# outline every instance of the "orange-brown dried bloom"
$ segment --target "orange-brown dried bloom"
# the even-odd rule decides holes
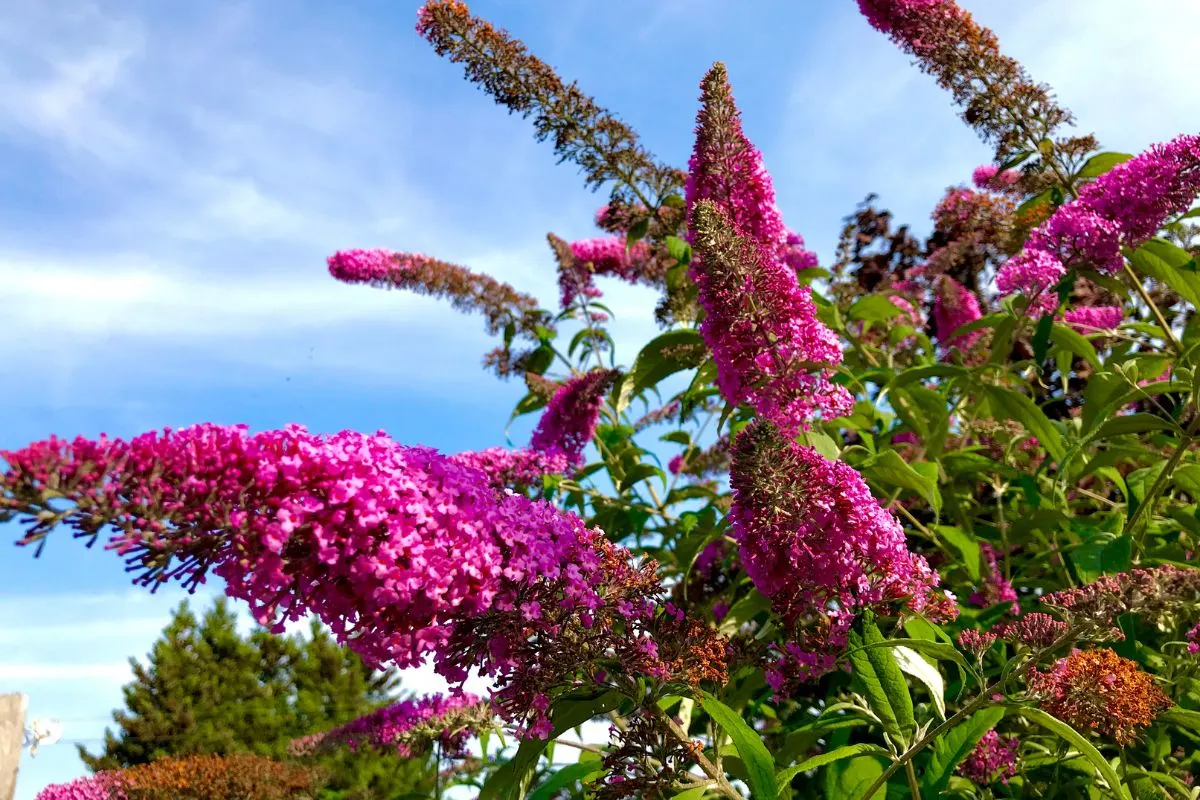
[[[1039,698],[1045,710],[1081,731],[1094,731],[1110,737],[1119,744],[1128,745],[1135,740],[1138,728],[1149,727],[1159,712],[1171,707],[1172,702],[1154,683],[1150,675],[1140,670],[1136,662],[1121,657],[1108,648],[1076,652],[1057,662],[1049,672],[1032,671],[1028,678],[1029,689]]]
[[[166,758],[120,771],[125,796],[130,800],[221,800],[239,798],[254,798],[258,800],[287,800],[315,797],[321,784],[318,773],[312,769],[278,762],[256,755],[239,754],[225,756],[203,755],[180,758]]]

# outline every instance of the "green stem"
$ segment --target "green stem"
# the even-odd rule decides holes
[[[920,791],[912,761],[908,761],[905,765],[912,800],[922,800],[922,796]]]
[[[1173,333],[1161,311],[1146,291],[1141,279],[1133,270],[1129,263],[1125,260],[1124,269],[1130,278],[1136,291],[1155,317],[1169,343],[1177,354],[1182,354],[1182,346]]]
[[[1147,492],[1142,502],[1130,518],[1126,526],[1126,530],[1131,532],[1135,531],[1135,527],[1141,519],[1153,505],[1165,487],[1200,427],[1200,414],[1198,412],[1181,436],[1179,443],[1167,462]],[[1142,550],[1145,536],[1144,531],[1135,535],[1136,550],[1140,554]],[[1190,403],[1185,409],[1191,408],[1195,412],[1195,406]]]

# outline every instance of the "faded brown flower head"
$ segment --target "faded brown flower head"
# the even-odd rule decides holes
[[[879,10],[887,18],[883,28],[903,51],[915,57],[922,71],[934,77],[939,86],[949,91],[962,109],[961,117],[977,131],[982,139],[995,147],[997,162],[1004,161],[1018,151],[1038,148],[1041,142],[1052,138],[1057,130],[1074,122],[1072,114],[1056,102],[1048,86],[1034,82],[1018,61],[1001,53],[996,35],[989,29],[978,24],[969,13],[952,1],[909,9],[893,7]],[[1057,139],[1052,146],[1060,157],[1075,158],[1095,148],[1097,142],[1090,136]]]
[[[596,188],[612,181],[614,199],[655,208],[668,196],[682,188],[681,172],[658,163],[640,143],[635,132],[581,91],[575,83],[567,84],[549,66],[528,52],[524,44],[506,31],[472,15],[466,3],[455,0],[431,0],[420,10],[417,30],[443,56],[463,65],[468,80],[477,84],[511,111],[533,119],[538,140],[551,139],[561,160],[570,160],[582,167],[588,187]]]
[[[1172,702],[1154,683],[1150,675],[1142,671],[1135,662],[1121,657],[1110,649],[1096,649],[1076,652],[1057,662],[1049,672],[1032,671],[1028,678],[1029,690],[1038,697],[1046,711],[1080,730],[1093,731],[1110,737],[1119,744],[1126,745],[1135,741],[1138,728],[1149,727],[1159,712],[1171,707]]]

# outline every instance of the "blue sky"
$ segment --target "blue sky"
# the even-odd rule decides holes
[[[416,1],[225,0],[195,5],[144,0],[9,0],[0,21],[0,381],[0,448],[16,447],[49,434],[121,435],[208,420],[267,428],[298,421],[320,431],[384,429],[399,440],[454,451],[498,444],[520,386],[497,383],[477,367],[489,345],[479,319],[463,318],[434,300],[335,284],[325,273],[324,257],[340,247],[381,246],[424,252],[491,273],[553,304],[557,293],[545,232],[576,238],[592,235],[591,216],[604,197],[583,190],[575,170],[532,139],[528,123],[497,108],[412,33]],[[659,157],[683,165],[689,152],[698,81],[713,59],[726,60],[749,134],[764,151],[788,222],[828,261],[843,217],[870,190],[920,230],[945,186],[965,181],[990,152],[958,120],[947,98],[859,17],[852,0],[735,3],[712,0],[567,0],[473,2],[472,9],[523,37],[534,51],[633,125]],[[1132,151],[1197,126],[1200,8],[1191,0],[1157,0],[1154,14],[1115,0],[967,0],[975,13],[1110,149]],[[182,594],[175,589],[151,598],[129,588],[117,559],[61,538],[39,560],[11,548],[0,557],[0,691],[27,691],[32,715],[60,718],[69,740],[97,739],[128,675],[125,658],[144,653]],[[605,283],[625,364],[654,329],[649,291]],[[17,798],[29,800],[41,786],[84,772],[66,743],[23,761]]]

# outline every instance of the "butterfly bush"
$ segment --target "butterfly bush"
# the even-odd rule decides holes
[[[972,292],[949,276],[942,276],[937,282],[935,291],[934,314],[935,333],[945,349],[955,347],[965,351],[971,349],[982,333],[976,331],[957,336],[953,335],[959,328],[979,319],[982,315],[978,299]]]
[[[1197,521],[1195,261],[1200,233],[1188,211],[1200,190],[1200,136],[1184,135],[1132,157],[1096,151],[1095,137],[1070,133],[1073,117],[954,0],[857,0],[862,16],[949,93],[995,157],[946,189],[930,185],[932,230],[920,236],[869,197],[847,219],[828,269],[785,222],[763,154],[749,141],[723,64],[704,75],[688,170],[658,162],[628,125],[459,0],[428,0],[417,15],[419,35],[580,170],[588,187],[608,190],[593,238],[570,241],[548,233],[561,309],[489,276],[429,256],[381,249],[340,250],[326,264],[337,281],[427,294],[479,315],[498,342],[484,366],[525,386],[513,417],[542,411],[526,446],[445,454],[376,435],[204,424],[121,438],[48,439],[0,454],[0,520],[19,522],[22,544],[41,547],[58,526],[119,553],[139,586],[198,585],[213,575],[273,631],[311,614],[373,666],[430,667],[450,684],[448,695],[401,699],[346,725],[291,742],[296,757],[338,748],[422,760],[443,779],[495,796],[590,792],[598,798],[787,796],[1056,797],[1077,774],[1096,797],[1145,797],[1150,778],[1178,791],[1196,772],[1194,657],[1200,650],[1200,525]],[[658,335],[636,354],[618,353],[595,280],[600,275],[659,289]],[[541,745],[586,720],[611,720],[612,738],[576,766],[537,760]],[[465,758],[468,739],[495,729],[525,741],[516,760]],[[47,790],[50,800],[133,792],[125,778],[99,776]],[[475,674],[490,683],[486,701],[461,692]]]
[[[563,458],[572,467],[581,463],[584,448],[592,441],[604,395],[618,377],[616,371],[599,369],[573,377],[564,383],[551,398],[531,438],[529,447],[551,458]]]
[[[1047,313],[1057,307],[1057,299],[1044,294],[1066,274],[1068,268],[1090,266],[1109,275],[1123,269],[1122,247],[1134,248],[1153,236],[1169,216],[1187,211],[1200,191],[1200,135],[1184,135],[1165,143],[1154,145],[1145,152],[1117,166],[1082,188],[1077,198],[1059,208],[1047,221],[1031,233],[1023,252],[1005,264],[997,278],[997,287],[1006,294],[1027,293],[1031,296],[1031,307]]]
[[[794,664],[802,676],[817,674],[832,667],[832,653],[844,645],[851,622],[862,610],[895,602],[907,602],[915,611],[928,610],[936,616],[953,613],[933,591],[938,579],[923,558],[909,551],[902,526],[874,499],[859,473],[840,461],[830,461],[814,450],[783,438],[769,423],[762,422],[743,430],[735,442],[731,474],[734,502],[729,514],[742,563],[758,591],[770,599],[774,609],[789,625],[812,629],[800,645],[789,648],[787,663]],[[782,672],[773,677],[778,689],[783,684]]]
[[[1008,785],[1008,780],[1018,772],[1018,753],[1020,749],[1020,741],[1015,737],[1000,736],[994,729],[986,732],[969,755],[958,768],[959,773],[976,784],[984,786],[998,782],[1004,785]]]
[[[289,752],[300,757],[337,748],[389,750],[403,757],[409,757],[436,742],[442,756],[448,758],[465,757],[468,739],[491,724],[492,710],[490,705],[474,695],[464,693],[457,695],[430,695],[400,701],[376,710],[331,730],[293,740],[289,746]]]
[[[100,772],[93,775],[81,777],[66,783],[48,785],[35,796],[35,800],[126,800],[125,780],[118,772]]]
[[[1138,728],[1148,727],[1158,713],[1171,706],[1171,702],[1149,675],[1140,669],[1136,662],[1123,658],[1107,647],[1093,650],[1077,651],[1058,661],[1047,671],[1033,670],[1029,677],[1029,688],[1048,711],[1077,728],[1086,731],[1095,730],[1110,736],[1120,744],[1129,744],[1134,741]]]
[[[600,290],[594,285],[593,276],[614,276],[631,283],[654,283],[659,276],[648,273],[648,264],[653,256],[648,244],[636,241],[632,246],[628,245],[625,237],[613,236],[570,242],[571,259],[564,264],[560,262],[559,278],[561,306],[565,308],[571,305],[580,294],[590,298],[600,296]]]
[[[794,268],[786,263],[789,234],[774,203],[774,190],[759,153],[745,138],[723,65],[716,65],[702,83],[702,108],[698,116],[696,145],[690,164],[687,198],[695,256],[689,270],[706,314],[699,328],[718,366],[717,382],[727,400],[752,404],[758,413],[785,430],[800,430],[815,415],[832,417],[849,412],[853,400],[846,388],[831,382],[831,367],[841,362],[841,349],[836,335],[818,319],[809,289],[798,284]]]

